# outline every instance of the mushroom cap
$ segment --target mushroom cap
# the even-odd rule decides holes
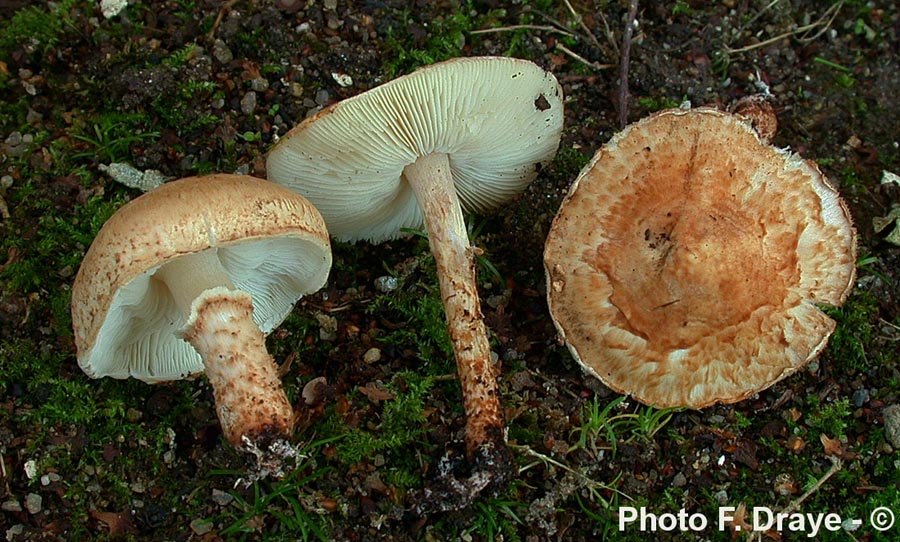
[[[824,348],[835,324],[818,306],[842,304],[855,278],[855,234],[847,207],[814,164],[786,151],[764,144],[745,119],[706,107],[690,110],[664,110],[626,128],[601,149],[575,180],[551,227],[544,254],[550,313],[574,357],[591,373],[613,389],[656,407],[685,406],[699,408],[718,402],[737,402],[759,391],[801,368]]]
[[[265,334],[281,323],[302,295],[316,291],[325,284],[332,260],[328,235],[322,218],[308,201],[283,187],[261,179],[235,175],[212,175],[175,180],[144,194],[123,206],[104,224],[86,254],[73,285],[71,306],[78,361],[83,371],[92,377],[137,378],[146,382],[176,380],[200,373],[205,369],[198,353],[176,334],[187,320],[164,283],[152,275],[169,261],[212,249],[235,288],[252,295],[254,320]]]
[[[434,64],[333,105],[308,118],[286,134],[270,152],[267,161],[267,178],[299,192],[317,205],[332,235],[344,241],[368,240],[376,242],[401,236],[404,228],[422,228],[423,216],[411,187],[402,178],[403,169],[419,157],[435,152],[447,154],[458,195],[464,211],[483,211],[509,200],[533,180],[542,164],[550,160],[557,150],[563,121],[562,91],[555,77],[530,61],[501,57],[467,57]]]

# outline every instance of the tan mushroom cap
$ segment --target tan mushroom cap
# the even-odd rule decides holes
[[[787,151],[764,144],[744,119],[709,108],[662,111],[626,128],[601,149],[575,180],[552,226],[544,253],[551,315],[574,357],[591,373],[613,389],[656,407],[683,406],[698,407],[740,401],[798,370],[822,351],[836,324],[818,306],[842,304],[855,278],[855,232],[846,206],[813,163]]]
[[[185,325],[186,315],[179,309],[163,282],[152,275],[171,260],[212,250],[233,285],[253,298],[253,319],[264,333],[278,325],[301,296],[323,287],[331,264],[330,240],[319,212],[304,198],[274,183],[246,176],[214,175],[175,180],[139,197],[119,209],[102,228],[84,258],[73,287],[71,306],[79,364],[90,377],[136,378],[148,382],[173,380],[204,372],[202,360],[193,347],[176,334]]]

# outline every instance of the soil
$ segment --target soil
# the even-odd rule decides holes
[[[504,280],[482,280],[483,308],[499,360],[501,395],[521,471],[513,485],[460,511],[413,514],[415,490],[384,482],[392,454],[343,464],[323,445],[315,465],[329,467],[321,477],[292,490],[307,513],[323,517],[334,540],[595,540],[617,512],[599,503],[620,493],[657,511],[709,511],[715,503],[737,506],[742,499],[784,509],[840,458],[851,488],[831,479],[810,498],[812,512],[868,507],[873,493],[896,495],[900,485],[885,419],[886,408],[898,402],[900,364],[900,250],[872,225],[900,202],[900,184],[880,183],[884,170],[899,173],[897,121],[900,117],[900,10],[894,1],[640,2],[631,43],[626,104],[620,86],[620,59],[628,2],[560,2],[230,1],[194,0],[134,4],[108,20],[93,3],[73,3],[58,42],[13,44],[0,64],[8,89],[0,101],[27,106],[2,120],[0,171],[13,185],[1,190],[10,211],[2,220],[3,235],[28,238],[44,216],[69,216],[93,197],[130,199],[141,192],[119,186],[97,167],[122,154],[132,166],[176,178],[223,168],[264,178],[266,149],[308,114],[425,64],[451,56],[514,55],[530,59],[556,74],[565,94],[566,120],[559,155],[518,198],[492,215],[471,218],[486,256]],[[774,143],[817,162],[848,203],[856,225],[861,265],[854,298],[872,300],[862,323],[838,322],[878,366],[850,366],[835,346],[807,368],[741,403],[675,413],[663,430],[646,439],[618,435],[616,451],[575,449],[587,404],[607,405],[619,396],[585,373],[560,343],[546,307],[542,249],[551,221],[579,167],[619,129],[622,106],[629,122],[682,102],[726,108],[741,96],[768,93],[780,121]],[[133,386],[135,418],[148,426],[171,417],[171,404],[196,396],[198,405],[175,422],[176,441],[165,467],[132,458],[125,480],[104,480],[74,497],[94,471],[26,473],[28,459],[66,452],[116,463],[129,455],[128,444],[87,441],[90,428],[76,423],[49,428],[23,413],[43,404],[40,388],[22,381],[3,386],[0,438],[3,458],[0,523],[9,540],[68,540],[72,531],[98,539],[156,540],[303,539],[274,516],[261,513],[247,520],[244,533],[226,534],[231,486],[243,462],[219,435],[207,388],[201,381],[151,387]],[[430,276],[422,240],[415,237],[374,246],[335,244],[335,267],[326,289],[299,302],[295,315],[318,323],[272,334],[270,348],[294,375],[285,379],[292,397],[299,398],[304,383],[321,376],[328,383],[301,423],[296,442],[314,441],[317,424],[336,408],[350,427],[374,424],[400,375],[420,365],[417,351],[373,340],[407,324],[377,300],[376,281],[388,275],[405,277],[400,286],[418,293]],[[58,283],[19,289],[3,274],[0,336],[9,344],[21,339],[66,358],[46,386],[87,380],[77,368],[72,337],[50,335],[56,313],[34,301],[49,290],[71,284],[74,268],[54,275]],[[403,452],[422,458],[421,484],[435,484],[438,458],[462,451],[460,398],[450,376],[425,399],[425,434]],[[134,138],[121,153],[71,137],[76,127],[109,112],[142,115],[141,125],[159,137]],[[55,151],[81,151],[90,181],[50,173]],[[820,405],[850,404],[841,435],[810,422]],[[0,26],[28,5],[51,11],[56,4],[0,1]],[[869,527],[832,534],[835,540],[890,540]],[[29,256],[27,248],[0,256],[0,267]],[[657,539],[696,540],[697,533],[657,533]],[[49,135],[34,147],[20,139],[38,131]],[[641,406],[626,400],[614,412],[641,413]],[[767,539],[805,539],[802,534],[768,532]],[[701,536],[724,540],[733,534],[708,530]],[[27,207],[25,197],[47,200],[41,208]],[[0,351],[3,368],[15,363],[8,350]],[[359,362],[378,345],[377,362]],[[322,354],[304,357],[312,345],[324,345]],[[586,478],[607,484],[593,494]],[[253,487],[234,492],[250,503]],[[120,383],[104,381],[98,395]],[[612,527],[610,541],[627,537]],[[501,516],[504,529],[487,524]],[[22,179],[25,163],[35,178]]]

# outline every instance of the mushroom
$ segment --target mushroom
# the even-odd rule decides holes
[[[699,408],[713,404],[741,401],[800,369],[822,351],[836,324],[820,309],[820,305],[841,305],[852,287],[855,275],[855,233],[847,207],[813,162],[764,143],[745,118],[706,108],[662,111],[626,128],[603,147],[577,177],[552,224],[544,254],[550,312],[571,353],[588,371],[609,387],[655,407],[685,406]]]
[[[310,203],[297,194],[266,180],[234,175],[213,175],[176,180],[144,194],[119,209],[102,227],[85,256],[73,286],[71,308],[79,366],[90,377],[136,378],[149,383],[177,380],[205,373],[213,389],[217,415],[227,441],[239,450],[256,455],[256,477],[281,474],[282,460],[295,454],[288,441],[293,427],[293,413],[272,358],[266,351],[265,336],[287,316],[300,297],[323,287],[332,262],[329,240],[322,218]]]
[[[557,151],[563,120],[562,92],[554,76],[531,62],[512,58],[471,56],[431,65],[331,106],[309,118],[287,133],[267,156],[267,177],[306,196],[320,209],[331,234],[340,240],[380,242],[405,235],[405,229],[425,227],[436,265],[451,340],[454,348],[466,416],[466,451],[470,459],[477,455],[488,462],[505,448],[505,432],[487,336],[476,286],[474,256],[478,249],[470,245],[463,212],[488,210],[507,201],[529,184]]]

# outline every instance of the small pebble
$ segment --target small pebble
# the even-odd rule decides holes
[[[381,357],[381,349],[373,347],[366,351],[363,357],[363,361],[368,364],[374,363],[380,361]]]
[[[240,101],[240,108],[243,113],[248,115],[253,114],[256,108],[257,104],[257,98],[256,93],[252,91],[248,91],[243,97]]]
[[[315,317],[320,326],[319,335],[321,340],[326,341],[333,341],[337,339],[337,329],[338,327],[336,318],[332,316],[322,313],[317,313]]]
[[[233,53],[227,46],[224,41],[220,39],[216,39],[213,45],[212,52],[213,57],[219,62],[223,64],[227,64],[233,60]]]
[[[376,278],[374,282],[374,286],[379,292],[386,293],[390,292],[396,289],[399,285],[399,281],[396,277],[388,276],[381,276]]]
[[[23,141],[23,137],[21,133],[22,132],[14,131],[6,138],[5,142],[7,145],[14,146],[20,145]]]
[[[7,512],[21,512],[23,509],[20,503],[16,500],[11,500],[3,502],[0,506],[1,510]]]
[[[673,478],[672,485],[675,487],[684,487],[687,483],[687,479],[683,472],[678,472]]]
[[[43,120],[43,114],[37,112],[32,109],[29,109],[26,115],[26,122],[29,124],[33,124],[39,122]]]
[[[24,471],[26,476],[29,480],[33,480],[37,475],[37,465],[35,460],[27,460],[24,465]]]
[[[42,511],[42,506],[43,500],[41,496],[37,494],[33,493],[29,493],[26,497],[25,503],[25,507],[27,511],[31,514],[37,514]]]
[[[128,408],[126,412],[126,418],[129,422],[134,423],[138,422],[142,417],[142,413],[140,410],[133,408]]]
[[[232,503],[234,499],[233,495],[224,491],[217,489],[212,489],[212,498],[215,503],[221,506],[226,506]]]
[[[191,530],[198,536],[202,536],[209,533],[213,529],[214,525],[211,521],[204,519],[196,519],[190,522],[190,526]]]
[[[61,481],[61,477],[58,473],[52,472],[45,475],[41,476],[40,480],[42,486],[48,486],[52,483]]]
[[[306,383],[302,389],[301,396],[307,405],[314,405],[321,402],[327,386],[327,379],[323,376],[319,376]]]
[[[723,489],[718,491],[713,495],[717,503],[721,506],[725,506],[728,502],[728,494],[726,490]]]
[[[269,83],[267,79],[261,76],[251,80],[251,90],[258,92],[263,92],[269,88]]]
[[[900,448],[900,405],[895,404],[887,407],[883,410],[884,433],[886,440],[890,443],[892,447],[896,449]]]
[[[854,407],[859,408],[869,401],[870,397],[869,389],[862,388],[855,391],[852,395],[851,399]]]
[[[315,100],[316,104],[322,106],[326,104],[330,100],[330,96],[329,92],[325,89],[321,89],[316,92],[315,96]]]

